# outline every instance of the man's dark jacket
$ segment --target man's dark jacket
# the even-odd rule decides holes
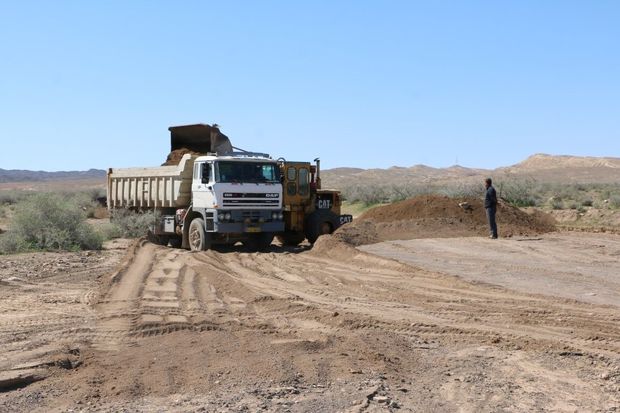
[[[497,199],[496,192],[493,186],[489,186],[486,191],[484,205],[485,208],[496,208],[497,204]]]

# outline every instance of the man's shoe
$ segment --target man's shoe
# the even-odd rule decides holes
[[[498,239],[498,237],[496,236],[490,235],[489,238],[492,239]]]

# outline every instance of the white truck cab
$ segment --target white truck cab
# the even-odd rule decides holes
[[[210,155],[197,157],[194,162],[192,180],[192,201],[191,210],[194,215],[198,214],[204,219],[205,233],[216,233],[234,239],[234,234],[263,233],[272,233],[284,231],[282,207],[282,187],[278,163],[264,154],[244,153],[234,153],[224,156]]]

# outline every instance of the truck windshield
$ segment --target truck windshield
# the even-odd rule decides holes
[[[218,175],[217,182],[228,183],[280,183],[279,169],[277,165],[272,163],[248,162],[237,162],[221,161],[217,163],[218,167]]]

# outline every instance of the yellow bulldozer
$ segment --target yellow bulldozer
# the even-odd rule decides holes
[[[283,193],[283,208],[285,227],[285,232],[276,236],[283,245],[299,245],[305,238],[311,243],[315,242],[320,235],[330,234],[343,224],[352,221],[352,215],[341,215],[342,198],[339,191],[321,189],[320,166],[320,161],[317,157],[314,165],[309,162],[292,162],[279,158],[279,164],[282,177]]]

